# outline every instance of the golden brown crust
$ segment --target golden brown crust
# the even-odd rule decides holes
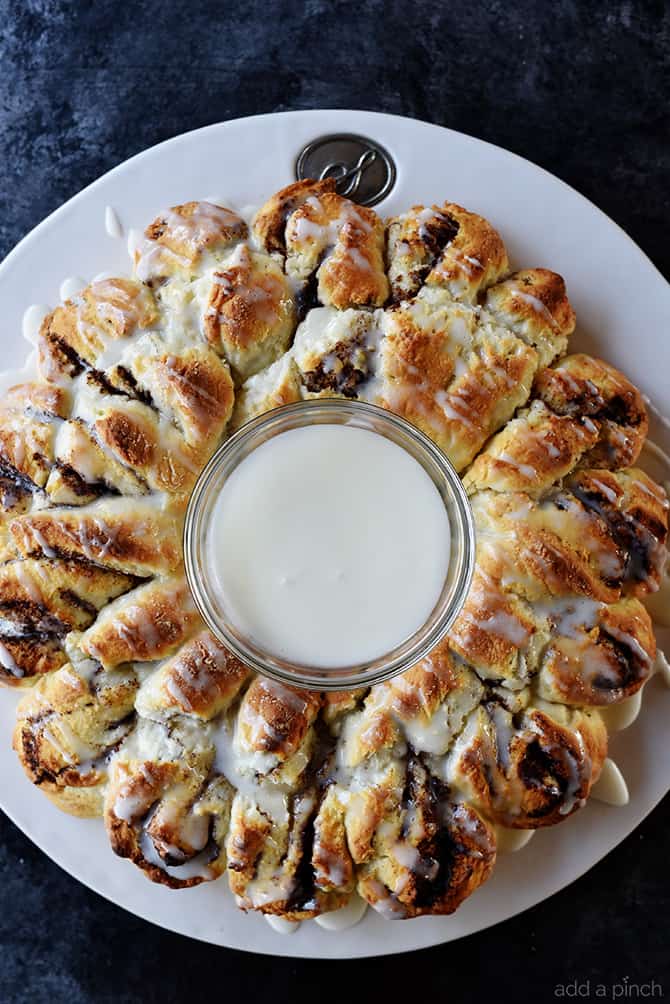
[[[204,329],[206,337],[212,347],[223,354],[241,382],[276,360],[288,347],[294,330],[295,310],[290,286],[280,267],[267,255],[254,254],[241,245],[239,251],[213,273],[211,291],[204,317]]]
[[[201,631],[183,645],[181,649],[150,677],[138,696],[137,706],[141,713],[149,717],[185,714],[207,721],[226,711],[237,696],[251,672],[208,631]]]
[[[385,336],[380,347],[381,386],[374,396],[374,400],[415,424],[438,443],[458,470],[463,469],[473,458],[491,434],[505,422],[528,397],[537,364],[536,351],[514,335],[486,324],[483,328],[472,310],[451,304],[442,291],[421,293],[412,303],[397,306],[385,316]]]
[[[565,354],[569,338],[575,327],[575,315],[567,296],[565,282],[561,276],[547,269],[536,268],[516,271],[502,282],[488,288],[484,300],[484,306],[497,320],[535,348],[538,353],[540,366],[548,366],[556,357]]]
[[[94,426],[96,436],[104,449],[108,450],[117,461],[141,478],[154,490],[183,495],[191,489],[207,455],[201,447],[194,449],[185,444],[178,431],[163,426],[153,409],[139,401],[124,401],[119,404],[113,398],[97,405]]]
[[[146,481],[106,450],[95,434],[81,418],[67,420],[60,428],[55,453],[55,462],[44,489],[54,505],[84,505],[109,492],[130,496],[146,495],[150,491]]]
[[[535,634],[538,630],[538,622],[528,605],[512,592],[508,592],[479,565],[475,570],[471,587],[466,601],[448,634],[448,645],[472,666],[482,677],[497,680],[508,681],[524,680],[528,667],[520,666],[519,653],[532,650],[536,642]]]
[[[39,676],[54,672],[67,662],[67,657],[62,647],[61,639],[58,635],[48,636],[37,634],[35,635],[3,636],[0,640],[0,683],[5,686],[16,687],[32,687]]]
[[[148,662],[165,658],[175,651],[201,623],[185,579],[181,575],[164,579],[157,579],[126,594],[107,606],[94,623],[77,641],[79,649],[86,655],[97,660],[107,668],[134,661]]]
[[[132,718],[137,681],[134,673],[128,671],[114,675],[107,674],[94,664],[83,664],[80,670],[67,663],[57,671],[41,678],[19,703],[13,745],[29,778],[50,796],[58,807],[76,815],[93,816],[102,814],[102,800],[107,777],[106,758],[135,725]]]
[[[522,411],[491,439],[464,476],[464,484],[469,493],[486,489],[504,492],[524,491],[533,494],[541,493],[574,469],[580,461],[598,442],[601,427],[591,419],[554,414],[542,401],[534,401],[529,409]]]
[[[243,219],[231,210],[206,202],[191,201],[174,207],[159,216],[146,228],[144,240],[135,251],[135,262],[138,278],[147,283],[152,284],[175,274],[191,274],[197,266],[204,252],[222,252],[247,236],[248,228]]]
[[[93,282],[73,298],[57,308],[45,318],[41,326],[38,343],[38,361],[40,375],[46,380],[57,382],[68,376],[76,376],[83,364],[95,366],[107,347],[117,341],[129,339],[138,331],[152,327],[158,321],[158,310],[151,292],[146,286],[134,280],[122,278],[108,278]]]
[[[384,268],[384,230],[382,221],[373,210],[356,205],[333,191],[320,196],[312,195],[291,214],[286,224],[286,273],[301,284],[316,280],[316,294],[319,303],[340,309],[381,306],[388,298],[389,287]]]
[[[577,497],[565,491],[552,494],[543,500],[535,500],[524,494],[505,494],[482,492],[473,497],[473,508],[479,536],[478,559],[479,568],[495,581],[505,583],[506,589],[532,602],[540,602],[555,596],[583,596],[602,602],[612,602],[618,599],[626,576],[626,560],[610,524]]]
[[[443,287],[456,300],[474,303],[479,292],[503,278],[509,269],[506,250],[500,236],[487,220],[451,202],[429,209],[416,205],[406,214],[389,220],[387,238],[390,281],[394,300],[399,301],[414,296],[423,284]]]
[[[247,691],[240,707],[238,719],[238,737],[240,748],[246,752],[268,754],[279,762],[285,761],[296,752],[317,715],[321,705],[321,695],[275,682],[261,677],[256,677]]]
[[[616,470],[630,466],[636,462],[648,431],[648,421],[641,393],[626,377],[608,363],[583,354],[576,354],[567,357],[553,367],[539,372],[535,382],[535,393],[557,415],[582,416],[598,423],[600,431],[598,443],[584,456],[584,463],[594,467],[602,467]]]
[[[261,247],[270,253],[286,253],[286,240],[285,233],[288,217],[310,197],[318,198],[326,194],[335,192],[335,179],[327,178],[321,181],[307,179],[293,183],[276,193],[263,205],[254,218],[253,229]]]
[[[197,455],[203,455],[211,445],[218,443],[232,412],[234,399],[233,384],[228,367],[215,353],[203,347],[193,346],[178,352],[165,351],[152,355],[138,357],[133,361],[132,372],[139,386],[149,392],[153,403],[163,414],[171,416],[182,432],[186,443],[197,451]]]
[[[514,714],[495,699],[480,706],[473,714],[448,757],[445,772],[453,789],[460,792],[468,802],[493,821],[506,827],[527,829],[556,824],[583,805],[599,774],[607,752],[607,732],[599,714],[578,709],[572,710],[542,701]]]
[[[169,572],[177,568],[181,560],[181,519],[168,509],[158,505],[154,499],[135,501],[130,509],[123,499],[108,499],[78,509],[60,508],[47,509],[10,520],[9,529],[18,552],[25,557],[73,558],[141,577]]]

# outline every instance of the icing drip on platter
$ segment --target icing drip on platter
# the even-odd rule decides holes
[[[324,929],[330,931],[341,931],[355,926],[362,920],[368,908],[368,904],[361,897],[354,893],[346,905],[335,911],[322,914],[315,918],[315,923]]]
[[[270,927],[276,932],[283,935],[288,935],[295,934],[298,929],[301,925],[300,922],[291,921],[275,915],[265,914],[264,918]]]
[[[59,296],[62,301],[66,301],[72,299],[87,286],[86,280],[78,276],[72,276],[64,279],[61,283],[59,289]]]
[[[497,851],[499,854],[510,853],[514,853],[524,848],[530,841],[535,834],[535,830],[512,829],[498,826],[496,829],[496,835]]]
[[[109,237],[114,238],[122,238],[124,234],[124,230],[118,215],[114,208],[108,205],[105,210],[105,230]]]
[[[591,797],[597,800],[616,807],[622,807],[628,804],[630,797],[626,782],[618,766],[609,756],[604,762],[600,777],[591,790]]]
[[[32,346],[36,345],[40,327],[44,319],[50,311],[51,307],[41,304],[32,304],[25,310],[22,320],[22,335]]]

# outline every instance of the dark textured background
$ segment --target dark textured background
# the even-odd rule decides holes
[[[670,6],[666,3],[497,2],[461,4],[429,0],[395,3],[327,0],[181,3],[0,1],[0,256],[58,204],[128,156],[179,132],[232,117],[267,111],[325,106],[370,108],[426,119],[484,138],[530,158],[576,187],[621,224],[665,273],[670,276],[668,111],[670,59]],[[667,949],[668,879],[670,805],[666,800],[628,840],[574,886],[508,923],[455,944],[407,956],[355,963],[286,962],[213,948],[163,932],[115,908],[62,873],[4,818],[0,818],[0,1004],[198,1001],[213,996],[285,1001],[326,996],[331,986],[342,1001],[407,994],[423,999],[551,1001],[557,984],[591,979],[592,995],[598,982],[661,983],[670,999],[670,962]]]

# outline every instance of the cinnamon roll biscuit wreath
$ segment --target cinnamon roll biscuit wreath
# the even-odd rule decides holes
[[[492,873],[500,834],[557,824],[584,805],[607,757],[607,709],[641,690],[657,656],[651,622],[641,600],[658,585],[666,554],[668,504],[664,491],[635,465],[648,429],[641,393],[613,366],[584,354],[566,354],[575,322],[562,277],[542,267],[512,271],[502,239],[488,221],[454,204],[416,207],[387,221],[340,196],[328,180],[298,182],[272,196],[249,225],[234,211],[201,201],[173,207],[150,224],[134,254],[134,277],[96,280],[45,318],[39,335],[37,379],[12,388],[0,404],[1,675],[6,686],[23,687],[13,745],[28,776],[60,809],[78,816],[103,816],[113,851],[132,860],[151,880],[177,889],[226,877],[240,907],[297,920],[340,908],[355,892],[390,918],[450,913]],[[254,675],[205,628],[188,593],[182,559],[182,526],[189,493],[214,447],[249,418],[279,405],[321,395],[342,396],[382,405],[412,422],[445,450],[470,494],[477,535],[476,571],[467,601],[444,643],[405,674],[369,690],[323,694],[296,689]]]

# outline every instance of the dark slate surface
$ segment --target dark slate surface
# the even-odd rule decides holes
[[[482,137],[530,158],[584,192],[628,231],[666,275],[670,274],[668,168],[668,82],[670,67],[670,8],[667,3],[490,2],[485,4],[321,0],[182,4],[23,0],[0,0],[0,256],[57,205],[102,173],[141,149],[189,128],[255,112],[324,106],[370,108],[422,118]],[[414,990],[422,999],[551,1001],[576,980],[596,1000],[596,984],[628,986],[627,997],[654,980],[670,995],[667,937],[670,804],[666,801],[622,846],[572,887],[510,922],[459,943],[401,958],[355,963],[294,963],[248,956],[180,939],[136,919],[85,889],[51,863],[2,816],[0,820],[0,1003],[197,1001],[213,994],[250,1000],[267,994],[275,1002],[327,994],[336,965],[338,997],[355,1000],[373,982],[375,997]]]

